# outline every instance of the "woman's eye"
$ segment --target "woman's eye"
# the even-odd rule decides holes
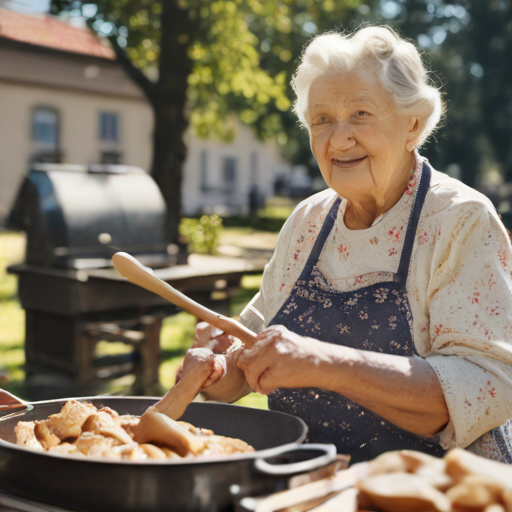
[[[368,112],[364,111],[358,111],[357,114],[359,117],[368,117],[370,114]]]
[[[315,124],[323,124],[329,121],[327,116],[319,116],[316,120]]]

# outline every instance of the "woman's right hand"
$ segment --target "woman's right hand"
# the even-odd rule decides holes
[[[238,368],[237,364],[238,358],[244,347],[242,346],[231,351],[226,354],[226,371],[224,375],[214,372],[215,374],[205,382],[202,392],[208,399],[231,403],[243,397],[251,391],[246,381],[244,372]],[[199,322],[196,327],[195,339],[191,349],[208,348],[217,354],[224,353],[232,346],[237,339],[222,332],[217,328],[205,322]],[[186,356],[182,371],[185,372],[188,361]]]

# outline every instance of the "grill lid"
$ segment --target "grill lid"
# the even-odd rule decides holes
[[[129,252],[146,264],[153,266],[164,266],[169,264],[168,243],[165,237],[166,206],[160,190],[150,175],[136,167],[113,165],[86,166],[63,164],[34,164],[23,181],[8,221],[8,227],[27,232],[27,248],[26,261],[31,264],[69,268],[91,268],[111,266],[111,255],[120,250]]]

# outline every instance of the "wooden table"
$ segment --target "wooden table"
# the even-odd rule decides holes
[[[19,276],[18,290],[22,307],[26,310],[26,366],[27,376],[37,373],[56,372],[69,376],[76,383],[85,385],[96,379],[135,372],[142,392],[151,393],[158,384],[158,372],[160,361],[160,329],[163,318],[178,312],[178,308],[156,295],[126,281],[113,268],[77,270],[52,268],[23,264],[8,267],[8,272]],[[188,264],[154,270],[157,276],[202,304],[224,314],[229,314],[229,302],[240,287],[240,280],[244,274],[261,272],[267,260],[263,259],[246,260],[237,258],[190,255]],[[133,353],[128,356],[106,356],[99,358],[94,356],[95,345],[99,340],[122,341],[135,347]]]

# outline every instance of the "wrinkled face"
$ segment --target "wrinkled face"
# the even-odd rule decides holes
[[[390,94],[380,85],[376,77],[369,71],[360,70],[341,74],[320,76],[312,83],[309,93],[309,106],[308,115],[310,131],[311,147],[326,183],[340,195],[350,200],[382,202],[382,196],[399,183],[403,182],[404,176],[412,171],[411,162],[411,141],[414,142],[414,126],[417,118],[399,113]]]

